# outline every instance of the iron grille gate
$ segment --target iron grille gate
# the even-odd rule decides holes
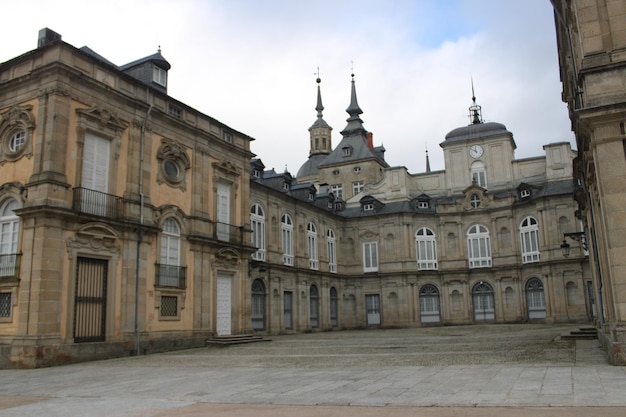
[[[78,257],[77,261],[74,312],[74,318],[73,335],[75,343],[105,341],[106,314],[106,300],[108,265],[108,261],[106,260]]]

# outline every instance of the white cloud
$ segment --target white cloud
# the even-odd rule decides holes
[[[443,169],[443,155],[438,145],[449,131],[469,123],[467,107],[471,104],[470,76],[474,79],[478,104],[482,105],[485,119],[505,124],[514,134],[518,147],[517,158],[541,155],[543,143],[572,140],[566,106],[561,102],[554,25],[550,3],[545,0],[484,1],[318,1],[314,3],[286,1],[118,1],[97,3],[80,1],[43,2],[24,0],[13,5],[15,15],[29,15],[29,19],[5,23],[0,29],[1,38],[16,40],[3,45],[0,62],[35,48],[37,31],[46,26],[62,34],[64,40],[78,47],[87,45],[118,65],[152,54],[159,44],[171,65],[169,92],[173,97],[257,139],[251,147],[269,168],[283,169],[286,163],[293,174],[308,157],[308,128],[315,120],[316,88],[314,71],[320,65],[325,119],[333,128],[333,144],[337,144],[347,116],[345,109],[349,103],[351,60],[354,64],[358,98],[366,128],[374,132],[375,143],[384,144],[389,165],[406,165],[411,173],[424,171],[424,148],[428,146],[432,169]]]

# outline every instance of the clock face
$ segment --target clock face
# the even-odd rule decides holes
[[[469,150],[469,153],[472,158],[477,158],[481,157],[483,153],[483,149],[482,146],[478,145],[472,145]]]

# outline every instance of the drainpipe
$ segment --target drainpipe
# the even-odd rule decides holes
[[[138,324],[138,317],[139,313],[138,309],[139,299],[139,279],[140,257],[140,246],[142,242],[142,227],[144,223],[144,204],[145,200],[143,190],[143,175],[144,153],[144,146],[146,125],[151,113],[153,106],[151,103],[141,126],[140,139],[139,170],[139,182],[140,208],[140,226],[138,232],[138,238],[136,250],[135,293],[134,329],[136,344],[136,355],[140,356],[140,338]],[[146,90],[146,102],[149,102],[149,90]]]

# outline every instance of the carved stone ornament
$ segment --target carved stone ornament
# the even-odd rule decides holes
[[[238,265],[240,257],[240,254],[236,251],[230,248],[221,248],[215,255],[215,263],[219,266],[232,268],[236,268]]]
[[[98,223],[90,223],[85,225],[78,230],[73,238],[66,239],[66,247],[70,259],[72,259],[74,252],[88,250],[91,252],[104,252],[108,254],[117,254],[121,253],[121,247],[119,243],[119,238],[113,229],[104,224]]]
[[[186,189],[186,171],[190,169],[191,163],[188,155],[184,148],[176,141],[164,138],[160,141],[162,143],[157,152],[157,159],[159,162],[159,167],[156,180],[159,185],[164,183],[173,187],[182,189],[184,192]],[[176,175],[167,170],[172,168]]]
[[[31,158],[33,153],[33,132],[35,128],[35,119],[32,113],[32,105],[24,105],[26,106],[15,105],[0,115],[0,165],[4,165],[7,162],[11,162],[16,161],[23,157]],[[10,144],[11,138],[16,134],[20,134],[23,142],[19,149],[12,149]]]

